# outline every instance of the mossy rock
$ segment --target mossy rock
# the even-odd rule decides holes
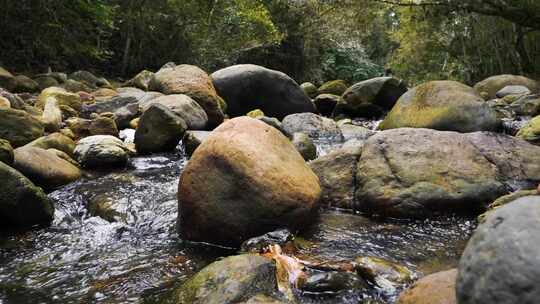
[[[427,128],[436,130],[466,132],[483,131],[495,131],[501,126],[500,122],[495,111],[489,107],[473,89],[463,84],[453,81],[432,81],[420,85],[410,90],[401,97],[378,128],[382,130],[407,127],[418,128]]]
[[[35,106],[41,109],[43,109],[48,98],[54,98],[58,103],[59,107],[67,106],[77,111],[77,113],[81,111],[82,107],[82,103],[81,98],[78,94],[71,93],[62,88],[58,87],[51,87],[42,91],[38,98]]]
[[[347,90],[348,86],[348,84],[343,80],[333,80],[325,83],[321,85],[318,89],[318,95],[325,94],[331,94],[340,96]]]
[[[238,303],[250,300],[255,296],[262,294],[269,295],[276,292],[277,283],[275,274],[276,268],[272,260],[259,255],[249,254],[228,257],[207,266],[177,289],[174,292],[170,303],[181,304],[227,304]]]
[[[309,82],[305,82],[300,85],[305,94],[311,98],[315,98],[318,94],[318,90],[316,86],[313,83]]]
[[[524,126],[519,130],[516,136],[532,143],[536,144],[540,144],[540,116],[537,116],[532,119]]]
[[[32,147],[44,149],[46,150],[51,149],[56,149],[61,151],[73,157],[73,152],[76,145],[74,141],[69,137],[59,132],[56,133],[53,133],[46,136],[41,137],[27,144],[26,147]]]
[[[265,116],[264,112],[259,109],[255,109],[257,110],[253,110],[247,113],[246,116],[253,118],[257,118],[263,116]]]
[[[14,156],[13,149],[9,141],[2,139],[0,139],[0,162],[4,162],[6,164],[11,166],[13,162]]]
[[[54,209],[53,204],[46,195],[41,188],[37,187],[29,180],[19,172],[11,167],[2,162],[0,162],[0,199],[0,225],[9,228],[27,228],[39,224],[46,224],[52,221],[54,213]]]
[[[502,89],[507,86],[516,85],[523,86],[527,88],[533,93],[540,93],[540,83],[532,79],[523,76],[506,74],[504,75],[500,75],[492,76],[476,84],[473,88],[487,100],[493,99],[497,97],[496,94]]]
[[[14,148],[22,146],[40,137],[44,134],[44,127],[41,121],[24,111],[7,108],[0,108],[0,137],[9,141]]]

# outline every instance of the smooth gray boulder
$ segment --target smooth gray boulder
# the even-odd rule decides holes
[[[210,74],[217,92],[227,103],[227,113],[232,117],[241,116],[253,110],[258,109],[262,110],[267,116],[282,119],[289,114],[307,112],[316,112],[315,107],[310,99],[296,82],[284,73],[255,65],[245,64],[228,67]]]
[[[340,140],[344,139],[341,130],[336,123],[331,119],[327,118],[311,113],[299,113],[297,114],[292,114],[285,117],[282,122],[283,129],[290,134],[298,133],[303,133],[314,139],[321,138],[334,138]]]
[[[457,280],[456,292],[459,304],[482,304],[487,303],[510,304],[518,303],[523,304],[536,304],[540,298],[540,286],[537,281],[540,276],[540,224],[540,196],[527,196],[518,199],[495,210],[488,213],[484,222],[480,224],[468,243],[459,263],[459,272]]]

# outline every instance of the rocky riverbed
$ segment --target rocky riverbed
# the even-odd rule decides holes
[[[208,74],[196,66],[168,63],[155,73],[144,71],[125,83],[112,83],[87,71],[35,75],[52,79],[57,86],[39,87],[32,79],[16,77],[4,70],[0,84],[26,93],[15,94],[0,88],[0,303],[305,303],[460,303],[535,303],[540,291],[534,283],[538,267],[538,185],[540,181],[540,151],[539,142],[540,86],[535,80],[513,75],[493,76],[471,87],[452,81],[432,81],[409,88],[404,81],[391,77],[380,77],[349,85],[339,79],[316,86],[310,83],[299,85],[286,74],[255,65],[237,65]]]
[[[55,219],[49,228],[2,237],[0,263],[0,299],[6,303],[79,303],[83,302],[106,303],[138,303],[142,300],[159,301],[173,285],[183,282],[205,266],[223,256],[236,254],[236,251],[203,244],[193,244],[179,240],[175,227],[177,208],[176,195],[179,176],[188,159],[179,147],[175,152],[131,159],[126,169],[89,176],[48,194],[56,203]],[[417,277],[456,266],[461,252],[475,225],[475,218],[450,216],[426,220],[376,220],[344,210],[330,209],[321,213],[319,222],[298,240],[298,257],[307,260],[336,262],[351,261],[360,256],[376,256],[404,265]],[[348,290],[327,294],[310,293],[300,294],[300,303],[356,303],[360,300],[372,298],[392,304],[398,293],[408,284],[398,284],[394,290]],[[105,208],[91,213],[86,206],[92,202]],[[101,217],[116,218],[113,223]],[[107,207],[107,201],[115,203]]]

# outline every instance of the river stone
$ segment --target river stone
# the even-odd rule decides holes
[[[39,224],[46,224],[52,221],[54,213],[54,209],[53,204],[46,195],[41,188],[37,187],[21,173],[0,161],[0,164],[0,201],[0,226],[4,226],[10,228],[28,227]]]
[[[91,135],[89,130],[90,128],[91,121],[92,120],[75,117],[73,117],[66,120],[65,123],[70,131],[78,138],[81,138],[86,137]]]
[[[250,253],[263,253],[267,250],[269,246],[274,245],[278,245],[282,248],[286,246],[294,240],[294,235],[287,229],[278,229],[280,230],[273,231],[257,237],[251,238],[242,243],[240,248],[241,252]]]
[[[8,71],[2,67],[0,65],[0,87],[10,90],[12,89],[12,83],[14,76]]]
[[[532,143],[539,144],[540,144],[540,116],[536,116],[520,129],[516,135],[516,136],[525,140]]]
[[[197,102],[206,112],[208,119],[208,128],[214,128],[223,122],[225,109],[223,100],[217,93],[211,78],[206,72],[195,66],[186,64],[164,69],[157,72],[150,83],[150,89],[158,91],[168,95],[175,94],[183,94],[187,95]]]
[[[314,293],[328,293],[326,292],[336,293],[342,291],[348,291],[368,288],[367,283],[355,274],[350,272],[336,271],[330,271],[326,272],[322,272],[311,275],[299,286],[301,290]]]
[[[121,166],[127,163],[129,156],[132,151],[119,139],[113,136],[107,135],[96,135],[94,136],[87,137],[79,141],[74,151],[75,160],[77,160],[82,167],[89,168],[106,169],[112,166]]]
[[[125,86],[131,87],[135,87],[141,89],[145,91],[148,91],[150,82],[155,74],[153,72],[146,70],[144,70],[138,73],[138,74],[128,81],[126,82]]]
[[[510,86],[506,86],[497,92],[496,95],[497,98],[503,98],[507,96],[518,95],[526,95],[531,93],[531,92],[527,87],[519,85],[508,85]]]
[[[50,87],[57,87],[60,85],[58,81],[53,77],[45,75],[40,76],[36,77],[35,76],[34,81],[37,83],[40,90],[44,90]]]
[[[115,91],[117,90],[106,88],[101,88],[94,91],[93,91],[91,95],[98,101],[106,100],[119,95],[119,92]]]
[[[56,188],[77,180],[81,177],[81,173],[80,169],[69,162],[57,156],[54,152],[34,147],[22,147],[14,150],[14,165],[13,167],[23,174],[35,184],[43,188],[48,190]]]
[[[42,136],[44,132],[44,127],[41,121],[24,111],[7,108],[0,108],[0,137],[9,141],[14,148],[22,146]]]
[[[68,75],[68,78],[85,84],[86,85],[90,87],[96,88],[97,87],[111,87],[110,83],[104,78],[95,76],[95,75],[90,72],[82,70],[80,70]]]
[[[159,103],[165,106],[174,113],[180,117],[186,122],[188,129],[193,130],[204,130],[208,122],[208,117],[204,109],[195,101],[189,96],[182,94],[175,94],[173,95],[167,95],[153,99],[142,107],[143,112],[145,111],[153,104]]]
[[[256,118],[265,116],[265,115],[263,111],[259,109],[255,109],[247,113],[246,116],[253,118]]]
[[[41,119],[43,123],[46,132],[56,132],[60,130],[62,122],[62,112],[59,107],[57,100],[53,98],[48,98],[45,102],[43,113]]]
[[[418,86],[405,93],[398,101],[390,112],[379,126],[382,130],[406,127],[423,128],[428,128],[432,129],[464,132],[485,131],[493,131],[498,129],[500,124],[495,111],[479,97],[473,89],[463,84],[453,81],[431,81]]]
[[[9,100],[7,98],[0,96],[0,108],[11,108],[11,104]]]
[[[329,94],[341,96],[347,89],[348,88],[348,84],[343,80],[333,80],[325,83],[321,85],[318,89],[318,93],[319,95],[324,94]]]
[[[7,99],[9,101],[10,105],[11,108],[20,110],[24,110],[26,104],[18,95],[14,94],[11,93],[5,90],[0,87],[0,96]]]
[[[228,67],[215,72],[211,75],[218,94],[224,98],[228,106],[228,114],[232,117],[241,116],[255,109],[261,109],[268,117],[274,117],[281,120],[286,116],[293,113],[312,112],[317,112],[310,99],[295,81],[285,74],[281,72],[272,70],[256,65],[245,64]]]
[[[356,199],[360,210],[366,213],[400,217],[422,217],[442,212],[461,211],[476,211],[484,208],[495,199],[507,193],[509,189],[517,187],[535,187],[540,179],[540,148],[519,139],[506,135],[482,132],[464,134],[455,132],[448,132],[420,129],[404,128],[381,132],[369,138],[364,145],[358,164],[356,180],[357,184]]]
[[[293,144],[298,151],[306,161],[314,160],[317,156],[317,149],[311,138],[307,135],[303,133],[294,133],[291,140]]]
[[[536,281],[540,276],[540,233],[540,196],[529,196],[518,199],[513,202],[503,206],[488,214],[484,223],[480,224],[469,241],[459,263],[459,273],[457,278],[456,289],[458,303],[463,304],[491,303],[508,304],[512,303],[529,304],[537,303],[540,296],[540,287]]]
[[[426,276],[414,283],[411,287],[400,294],[396,304],[457,304],[455,289],[457,273],[457,268],[445,271],[439,272]]]
[[[540,84],[536,81],[523,76],[513,75],[496,75],[498,76],[493,76],[481,81],[474,86],[474,88],[477,92],[487,100],[493,99],[497,97],[496,95],[499,91],[507,86],[516,85],[523,86],[527,88],[534,93],[540,93]]]
[[[259,293],[270,294],[276,292],[277,288],[276,276],[275,274],[276,268],[272,260],[266,258],[259,255],[247,254],[242,255],[230,256],[209,265],[204,268],[180,287],[173,292],[172,303],[179,304],[233,304],[248,300]]]
[[[280,228],[289,228],[292,232],[304,228],[315,220],[321,190],[318,179],[289,140],[277,130],[260,121],[245,116],[229,120],[213,131],[195,152],[184,170],[180,179],[178,197],[179,203],[180,233],[185,239],[209,242],[229,246],[238,246],[246,239]]]
[[[70,138],[61,133],[57,132],[58,133],[53,133],[46,136],[41,137],[31,142],[23,147],[32,147],[44,149],[46,150],[51,149],[56,149],[61,151],[73,157],[73,152],[76,145],[74,141]]]
[[[361,153],[361,148],[355,147],[351,148],[344,148],[331,152],[324,156],[320,157],[309,163],[310,167],[319,178],[322,191],[321,202],[324,206],[330,206],[348,209],[354,209],[355,184],[356,166]]]
[[[87,92],[85,93],[91,92],[96,89],[94,88],[96,87],[90,87],[87,85],[81,82],[72,79],[68,79],[67,81],[63,83],[60,87],[63,88],[68,91],[74,93]]]
[[[341,130],[345,141],[352,140],[350,139],[355,139],[360,141],[364,141],[368,139],[370,137],[375,134],[375,132],[370,130],[370,129],[360,126],[351,124],[340,124],[339,127]]]
[[[46,151],[53,153],[58,157],[68,162],[79,169],[80,166],[71,156],[64,152],[53,148],[49,149]]]
[[[132,96],[123,96],[119,95],[121,96],[116,96],[106,100],[95,102],[97,103],[91,104],[83,105],[81,113],[81,117],[86,119],[91,118],[93,113],[99,114],[104,113],[113,113],[121,108],[131,104],[137,103],[138,99]]]
[[[255,119],[257,119],[275,128],[281,132],[281,133],[287,137],[291,137],[293,135],[289,133],[283,128],[283,125],[277,118],[264,116],[260,116]]]
[[[513,112],[517,115],[526,116],[535,116],[540,114],[540,95],[524,95],[526,96],[521,96],[516,100],[509,105],[507,107]]]
[[[342,132],[333,119],[326,118],[312,113],[300,113],[298,114],[292,114],[285,117],[282,122],[284,130],[290,134],[293,134],[298,132],[303,133],[314,139],[321,138],[334,138],[340,140],[344,139],[343,138]]]
[[[97,117],[91,121],[88,129],[91,135],[111,135],[117,137],[118,137],[119,133],[119,131],[117,127],[114,119],[108,117],[102,116],[98,116],[100,117]]]
[[[11,166],[13,164],[14,154],[13,149],[9,141],[2,139],[0,139],[0,162],[2,162],[6,164]]]
[[[69,92],[62,88],[56,87],[51,87],[42,91],[38,98],[35,106],[41,109],[44,109],[46,101],[51,98],[56,100],[59,106],[67,106],[73,109],[78,112],[80,112],[82,108],[82,102],[81,97],[77,94]]]
[[[182,140],[187,155],[191,156],[194,152],[200,145],[209,135],[212,132],[206,131],[186,131],[184,136]]]
[[[355,117],[378,117],[392,108],[400,97],[407,92],[407,86],[403,81],[392,77],[378,77],[357,83],[349,88],[343,94],[341,101],[336,107],[334,115],[345,114]]]
[[[402,284],[410,282],[413,278],[413,273],[405,267],[396,263],[381,258],[373,257],[357,257],[354,262],[354,267],[357,273],[366,280],[371,282],[381,287],[385,286],[386,282],[390,282],[396,284]]]
[[[39,92],[39,87],[38,83],[28,77],[24,75],[18,75],[13,78],[10,92],[11,91],[15,93],[34,93]]]
[[[315,98],[318,94],[318,89],[313,83],[309,82],[305,82],[300,85],[301,88],[307,96],[311,98]]]
[[[140,112],[140,108],[138,103],[132,103],[120,108],[114,112],[116,126],[121,130],[124,129],[129,128],[130,124],[131,121],[139,116]]]
[[[135,134],[135,144],[138,153],[143,154],[173,150],[178,144],[184,135],[187,128],[187,124],[182,118],[171,111],[164,105],[158,103],[153,105],[147,110],[144,112],[140,119],[138,127]]]
[[[314,99],[314,103],[318,110],[321,115],[327,116],[331,116],[337,104],[340,102],[341,98],[340,96],[331,94],[320,94]]]

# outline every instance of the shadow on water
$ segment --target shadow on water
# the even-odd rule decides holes
[[[176,199],[178,179],[187,161],[182,151],[178,150],[173,154],[164,154],[133,158],[126,169],[110,173],[90,176],[49,194],[56,203],[55,221],[47,228],[9,236],[0,236],[0,303],[139,303],[143,297],[154,298],[169,290],[172,285],[185,280],[206,265],[220,257],[233,253],[207,246],[186,244],[179,239],[176,231],[177,203]],[[299,258],[327,260],[351,260],[358,256],[377,256],[401,263],[417,273],[429,273],[454,266],[473,226],[473,220],[453,217],[411,222],[389,221],[381,222],[350,213],[328,210],[322,213],[319,223],[304,235],[304,242],[299,254]],[[301,303],[358,303],[359,299],[378,299],[385,303],[393,303],[396,294],[356,294],[352,292],[329,296],[301,295]],[[99,196],[109,198],[114,204],[117,221],[110,222],[89,213],[88,204]],[[324,150],[333,148],[330,143]]]

